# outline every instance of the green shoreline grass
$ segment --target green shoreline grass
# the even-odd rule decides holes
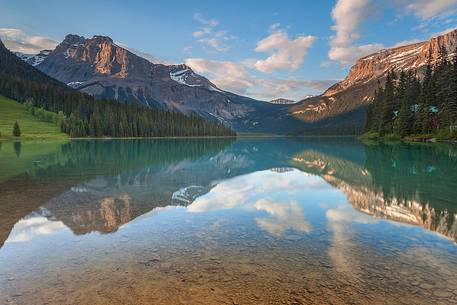
[[[390,134],[382,136],[376,132],[369,132],[361,135],[360,138],[362,141],[383,142],[396,142],[419,143],[433,143],[438,142],[455,144],[457,143],[457,139],[455,135],[445,134],[418,134],[402,137],[398,135],[394,134]]]
[[[61,132],[59,127],[52,123],[40,121],[29,112],[27,110],[23,104],[2,96],[0,96],[0,129],[1,135],[0,140],[64,140],[70,137],[66,134]],[[18,120],[21,132],[21,137],[14,137],[12,133],[14,124]]]

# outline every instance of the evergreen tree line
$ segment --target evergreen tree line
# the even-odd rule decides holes
[[[151,109],[138,106],[131,106],[111,100],[96,100],[91,96],[77,91],[42,73],[18,58],[4,47],[0,41],[0,94],[23,103],[31,102],[32,106],[56,113],[64,117],[61,124],[61,130],[73,137],[84,137],[89,136],[100,137],[104,136],[115,137],[152,137],[175,136],[232,136],[236,133],[222,123],[210,122],[195,115],[188,116],[180,113]]]
[[[379,86],[379,89],[375,92],[373,100],[368,108],[367,117],[366,132],[375,132],[382,136],[393,134],[403,137],[410,135],[425,134],[440,134],[447,137],[451,137],[457,135],[457,49],[450,61],[446,49],[443,45],[439,51],[439,56],[437,61],[433,66],[431,53],[429,54],[422,78],[414,73],[402,71],[398,76],[392,70],[387,75],[384,87]]]

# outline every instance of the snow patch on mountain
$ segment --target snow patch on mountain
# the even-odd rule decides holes
[[[26,61],[32,57],[36,55],[37,54],[26,54],[19,52],[15,52],[14,54],[21,59],[21,60]]]
[[[183,65],[184,68],[177,70],[171,70],[169,73],[170,78],[176,82],[191,87],[200,87],[205,88],[209,90],[217,92],[224,93],[223,91],[219,89],[208,81],[202,77],[196,74],[187,66]]]
[[[26,54],[18,52],[17,52],[14,54],[22,60],[35,67],[42,63],[51,52],[50,50],[44,50],[37,54]]]
[[[170,78],[175,81],[181,84],[186,85],[192,87],[197,87],[201,85],[190,84],[186,81],[189,76],[193,76],[193,72],[186,68],[186,69],[173,72],[170,72]]]
[[[81,86],[84,82],[76,81],[72,81],[74,82],[70,82],[66,84],[71,87],[76,89],[77,88]]]
[[[186,206],[190,204],[198,197],[206,192],[206,190],[204,187],[196,185],[191,185],[180,189],[176,191],[172,194],[172,201],[173,205],[181,205]]]

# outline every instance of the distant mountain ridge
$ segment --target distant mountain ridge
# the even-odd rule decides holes
[[[298,102],[288,99],[283,98],[279,98],[277,99],[271,100],[270,103],[275,104],[294,104]]]
[[[378,85],[383,84],[388,71],[392,70],[398,73],[401,71],[412,71],[422,74],[424,66],[430,53],[433,63],[437,61],[440,47],[444,46],[450,56],[454,53],[457,46],[457,30],[454,30],[425,41],[397,47],[382,50],[359,59],[351,68],[348,75],[343,81],[339,82],[332,86],[319,96],[304,100],[291,108],[292,115],[307,122],[314,122],[366,107],[371,100]],[[361,116],[352,118],[356,125],[362,126],[366,118],[365,111],[360,111]]]

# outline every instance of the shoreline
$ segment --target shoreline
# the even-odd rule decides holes
[[[389,134],[382,136],[378,133],[374,133],[369,132],[358,136],[361,141],[386,142],[392,142],[415,143],[423,143],[425,144],[442,143],[457,145],[457,138],[449,136],[445,136],[437,134],[418,134],[402,137],[398,135],[394,134]]]
[[[29,137],[21,138],[23,137],[13,138],[15,137],[0,138],[0,142],[9,142],[28,141],[33,142],[52,141],[87,140],[119,140],[148,139],[228,139],[232,138],[236,139],[265,138],[359,138],[361,137],[358,135],[301,135],[297,136],[291,135],[260,134],[240,134],[242,135],[228,136],[175,136],[153,137],[66,137],[60,138],[48,137],[50,138],[42,137],[43,138],[37,137],[38,138]]]
[[[311,138],[352,138],[357,139],[363,142],[392,143],[398,142],[414,144],[415,143],[432,144],[437,143],[441,143],[453,145],[457,145],[457,139],[439,139],[436,137],[407,137],[403,138],[397,137],[367,137],[363,135],[298,135],[300,136],[288,135],[262,134],[240,134],[233,136],[190,136],[192,137],[180,136],[154,137],[65,137],[61,138],[57,137],[41,137],[34,138],[32,137],[21,138],[23,137],[16,138],[12,137],[0,138],[0,143],[5,142],[64,142],[76,140],[77,141],[85,141],[98,140],[102,141],[107,140],[153,140],[190,139],[240,139],[244,140],[249,139],[288,138],[304,139]]]

